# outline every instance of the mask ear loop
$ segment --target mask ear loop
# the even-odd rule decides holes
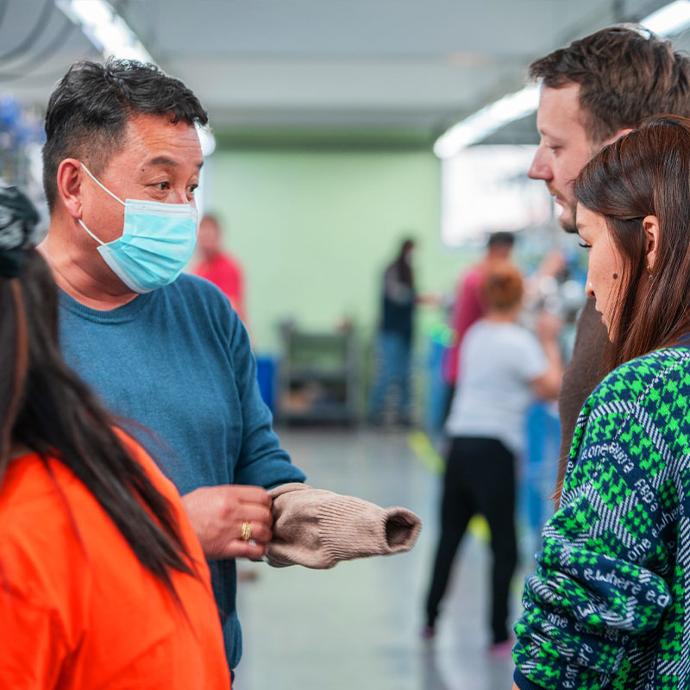
[[[77,219],[82,228],[86,231],[89,236],[101,246],[105,246],[105,243],[95,236],[92,232],[81,219]]]
[[[126,207],[126,204],[99,181],[92,173],[84,163],[80,161],[81,166],[91,179],[104,191],[122,205]],[[80,218],[78,222],[91,238],[95,240],[99,245],[104,246],[106,244],[97,237],[91,231]]]
[[[82,167],[89,176],[99,187],[122,205],[126,206],[125,202],[123,201],[111,191],[97,179],[83,162],[80,163]]]

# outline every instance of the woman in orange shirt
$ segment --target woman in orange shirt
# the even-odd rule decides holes
[[[114,428],[114,422],[83,383],[64,364],[58,347],[56,290],[47,265],[34,248],[33,232],[38,217],[30,202],[17,189],[0,187],[0,688],[20,690],[228,690],[230,684],[218,615],[211,589],[208,568],[175,489],[134,440]]]

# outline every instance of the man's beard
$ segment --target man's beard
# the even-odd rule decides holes
[[[577,234],[576,219],[576,207],[574,204],[570,209],[570,217],[572,221],[569,220],[565,223],[561,218],[560,223],[562,228],[566,233],[571,234]]]

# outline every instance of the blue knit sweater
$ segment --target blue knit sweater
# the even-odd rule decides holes
[[[184,274],[172,285],[140,296],[125,306],[107,312],[86,308],[62,292],[60,315],[61,344],[66,360],[97,393],[113,413],[136,424],[124,424],[149,451],[183,495],[199,487],[233,483],[273,487],[287,482],[304,481],[304,474],[292,464],[272,430],[272,417],[261,399],[256,380],[256,367],[246,330],[225,297],[209,282]],[[234,560],[210,562],[214,590],[222,620],[229,665],[234,668],[241,657],[241,632],[235,609],[236,579]],[[138,425],[148,428],[155,436],[145,433]]]

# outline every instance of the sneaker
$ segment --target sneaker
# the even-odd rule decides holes
[[[426,641],[430,641],[434,639],[436,632],[434,626],[430,625],[425,625],[422,629],[420,633],[422,639]]]
[[[509,639],[501,642],[492,644],[489,648],[489,654],[492,658],[499,659],[509,659],[512,655],[513,640]]]

